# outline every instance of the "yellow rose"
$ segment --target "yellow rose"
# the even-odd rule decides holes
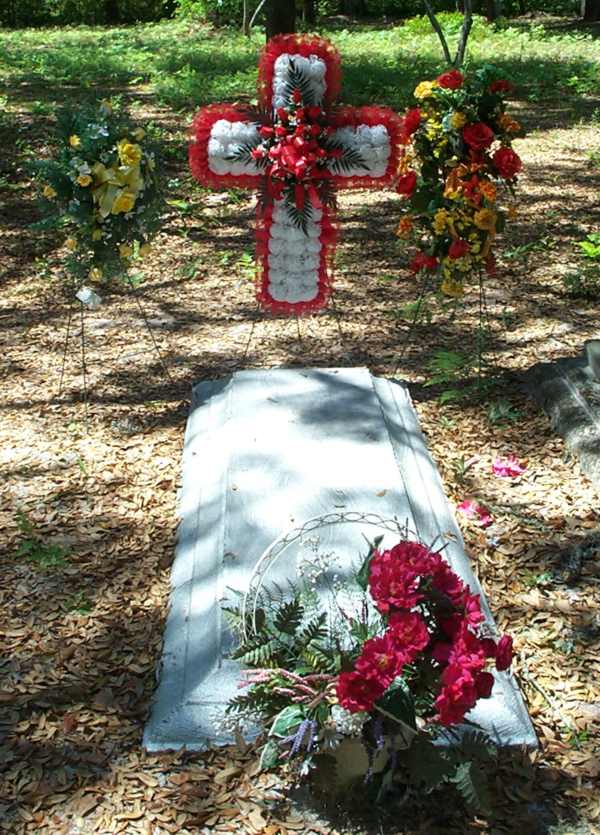
[[[413,225],[412,219],[408,216],[406,216],[400,219],[396,232],[397,237],[408,237],[412,231]]]
[[[487,200],[492,203],[496,201],[497,192],[494,184],[488,181],[484,181],[480,183],[479,189],[481,193],[485,198]]]
[[[69,237],[65,242],[65,246],[71,251],[75,251],[77,248],[77,242],[73,237]]]
[[[151,244],[145,243],[140,246],[140,248],[139,253],[141,257],[144,257],[150,254],[152,249],[150,245]]]
[[[118,150],[119,158],[122,164],[128,166],[133,166],[138,164],[141,158],[142,154],[140,146],[136,144],[130,143],[127,139],[123,139],[118,144]]]
[[[95,267],[90,270],[89,274],[89,278],[92,280],[99,280],[101,279],[103,274],[101,268],[97,267]]]
[[[78,176],[76,181],[80,186],[85,187],[89,186],[92,182],[92,176],[85,174],[83,174]]]
[[[450,121],[452,128],[457,130],[461,129],[465,125],[467,121],[467,117],[461,112],[455,112],[452,116]]]
[[[476,226],[484,231],[495,232],[497,216],[495,212],[490,209],[484,208],[476,212],[473,219]]]
[[[133,253],[133,247],[128,244],[123,243],[119,245],[119,251],[120,257],[125,258],[130,258]]]
[[[443,294],[452,298],[461,298],[464,294],[463,284],[459,281],[450,277],[445,277],[440,287],[441,291]]]
[[[444,209],[439,209],[434,216],[433,225],[434,231],[436,235],[442,235],[446,228],[448,221],[448,212]]]
[[[134,130],[132,135],[135,139],[139,141],[143,140],[146,134],[145,130],[141,128],[138,128]]]
[[[57,194],[55,190],[52,186],[48,185],[46,185],[43,190],[43,196],[47,198],[48,199],[52,199],[57,196],[55,195]]]
[[[419,83],[415,89],[413,94],[415,98],[420,99],[424,99],[432,95],[433,91],[438,85],[436,81],[424,81]]]
[[[80,146],[81,142],[80,138],[78,135],[74,134],[69,137],[69,142],[70,146],[74,148],[78,148]]]
[[[517,133],[521,131],[521,126],[519,122],[511,117],[508,113],[503,113],[499,119],[498,123],[501,128],[508,133]]]
[[[102,239],[103,235],[102,230],[98,228],[97,228],[93,230],[92,235],[92,240],[94,241],[98,241]]]
[[[136,198],[134,193],[123,189],[119,193],[114,200],[111,209],[111,214],[128,213],[133,208]]]

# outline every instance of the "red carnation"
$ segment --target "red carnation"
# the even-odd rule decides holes
[[[408,662],[413,661],[417,654],[421,651],[428,645],[430,638],[425,622],[421,616],[414,612],[410,612],[403,611],[393,613],[390,618],[389,623],[390,634],[396,645],[407,657]]]
[[[270,126],[262,125],[264,126],[261,126],[259,131],[260,135],[266,138],[271,138],[274,134],[274,129]]]
[[[340,705],[347,710],[353,713],[364,711],[371,711],[376,700],[382,696],[386,688],[377,680],[363,677],[357,672],[347,672],[339,674],[336,692]]]
[[[416,172],[410,171],[399,177],[396,190],[400,195],[411,196],[416,188],[417,178]]]
[[[494,154],[492,158],[495,166],[501,177],[505,179],[510,179],[516,175],[522,168],[522,162],[519,156],[511,149],[507,147],[500,147]]]
[[[453,241],[449,248],[448,254],[451,259],[456,259],[460,258],[464,256],[469,252],[470,248],[469,244],[466,240],[462,239],[453,240]]]
[[[421,252],[418,252],[411,261],[410,265],[410,269],[413,273],[417,273],[423,270],[436,271],[438,264],[437,257]]]
[[[503,635],[498,642],[496,650],[496,666],[497,670],[502,671],[507,669],[511,666],[513,654],[513,643],[512,638],[508,635]]]
[[[495,93],[510,93],[513,89],[513,85],[505,79],[500,79],[493,82],[489,85],[490,92]]]
[[[406,136],[411,136],[419,127],[421,123],[421,112],[419,108],[412,108],[407,111],[403,118],[403,129]]]
[[[437,81],[440,87],[448,89],[457,89],[463,85],[464,77],[460,71],[453,69],[442,74],[437,77]]]
[[[406,658],[393,635],[388,632],[384,636],[371,638],[364,643],[361,654],[355,665],[356,671],[365,678],[374,680],[385,689],[389,686],[400,673],[406,662]]]
[[[492,143],[494,139],[494,133],[485,123],[480,122],[466,125],[463,130],[463,138],[466,144],[476,151],[480,151],[489,147]]]
[[[288,111],[283,107],[279,107],[276,111],[277,117],[282,121],[287,121],[289,117]]]

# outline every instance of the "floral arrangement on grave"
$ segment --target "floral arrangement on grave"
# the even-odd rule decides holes
[[[369,106],[357,108],[334,106],[341,84],[340,55],[330,42],[321,38],[294,34],[276,36],[268,42],[259,60],[258,106],[253,108],[236,105],[212,105],[202,108],[194,119],[189,156],[192,173],[203,184],[215,189],[252,188],[258,191],[257,223],[258,301],[272,312],[297,315],[315,311],[325,306],[333,284],[331,270],[337,232],[335,193],[340,188],[379,188],[392,182],[397,172],[401,126],[400,118],[387,108]]]
[[[254,717],[268,733],[260,759],[264,768],[285,765],[302,777],[316,766],[334,769],[327,777],[328,791],[336,785],[348,789],[348,780],[361,779],[380,798],[393,784],[401,783],[407,791],[430,791],[444,783],[454,783],[472,806],[486,807],[485,764],[494,753],[486,738],[466,717],[480,699],[489,698],[495,681],[489,664],[501,671],[511,666],[512,639],[505,635],[496,642],[484,617],[479,600],[449,566],[439,551],[405,538],[389,550],[379,551],[380,538],[358,568],[344,582],[338,579],[335,555],[318,555],[288,595],[279,586],[259,592],[254,608],[242,605],[226,611],[240,642],[233,654],[245,667],[242,693],[229,702],[228,712],[234,717]],[[442,738],[454,744],[434,744]]]
[[[67,233],[65,268],[75,281],[97,281],[127,276],[133,261],[143,258],[149,251],[151,240],[159,228],[164,205],[156,169],[156,157],[143,128],[133,126],[124,114],[113,109],[108,101],[103,101],[98,107],[61,111],[57,117],[58,149],[54,159],[36,161],[34,168],[41,183],[45,217],[36,227],[64,229]]]
[[[467,77],[455,69],[443,73],[434,80],[420,82],[414,92],[416,106],[408,110],[403,117],[403,150],[396,189],[404,197],[406,209],[397,229],[398,236],[415,240],[418,246],[410,265],[412,273],[435,277],[433,287],[446,297],[460,299],[471,282],[479,286],[483,273],[495,273],[494,246],[496,235],[504,229],[507,214],[498,202],[501,192],[513,197],[522,162],[511,146],[513,139],[522,133],[520,124],[506,111],[505,95],[513,88],[508,81],[498,78],[496,69],[488,65]],[[515,213],[514,207],[509,209],[508,217]]]

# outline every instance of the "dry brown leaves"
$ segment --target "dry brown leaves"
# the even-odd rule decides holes
[[[257,315],[252,286],[238,258],[252,247],[252,202],[212,201],[186,185],[195,214],[168,219],[137,297],[149,318],[172,379],[160,367],[135,296],[128,292],[107,293],[103,307],[85,318],[88,408],[82,403],[81,321],[72,318],[62,394],[58,395],[69,308],[59,283],[54,240],[36,237],[24,226],[35,214],[5,202],[0,248],[8,279],[2,300],[0,530],[5,547],[0,588],[0,741],[3,790],[0,800],[0,832],[63,835],[78,833],[285,833],[332,831],[289,806],[289,790],[280,777],[259,774],[251,750],[147,756],[139,748],[161,646],[175,536],[179,464],[191,383],[247,366],[368,364],[378,374],[393,374],[407,327],[392,313],[415,292],[401,268],[393,234],[397,212],[393,198],[380,194],[352,194],[341,199],[345,238],[340,247],[336,305],[341,324],[332,310],[300,323]],[[537,832],[536,826],[561,818],[585,822],[589,832],[600,832],[598,723],[600,714],[598,556],[584,563],[581,576],[569,585],[553,578],[562,552],[598,527],[598,497],[543,418],[512,383],[502,391],[524,414],[514,426],[491,426],[485,405],[442,406],[420,383],[433,348],[461,346],[475,324],[474,308],[454,321],[420,328],[397,374],[411,381],[422,424],[453,502],[473,496],[490,506],[496,523],[487,535],[465,521],[465,538],[500,625],[516,637],[518,675],[543,747],[534,757],[503,757],[497,780],[497,817],[494,825],[469,817],[458,807],[433,820],[429,806],[396,832]],[[540,360],[575,353],[594,331],[599,309],[590,303],[565,304],[558,280],[573,253],[572,239],[590,230],[599,177],[584,168],[591,128],[545,131],[519,145],[527,166],[521,217],[504,250],[546,236],[556,243],[524,260],[506,258],[488,296],[499,364],[508,372],[517,372]],[[16,554],[23,537],[16,523],[20,511],[43,541],[69,552],[65,565],[43,568]],[[511,452],[528,463],[524,475],[514,480],[498,479],[490,469],[495,456]],[[544,173],[549,158],[571,186],[559,192]],[[461,482],[453,465],[460,457],[477,459]],[[41,279],[38,258],[47,259],[51,273]]]

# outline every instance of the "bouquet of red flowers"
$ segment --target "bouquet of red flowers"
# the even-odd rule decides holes
[[[488,667],[505,670],[511,665],[512,641],[508,636],[493,640],[478,599],[436,550],[405,538],[389,550],[379,550],[377,541],[361,565],[342,581],[335,572],[333,555],[310,567],[306,579],[284,596],[281,589],[263,591],[250,615],[244,608],[227,610],[241,640],[233,655],[246,666],[244,693],[233,699],[228,708],[231,715],[250,714],[269,730],[262,752],[263,767],[292,764],[303,774],[344,747],[345,741],[361,741],[365,755],[362,777],[372,775],[376,759],[379,773],[373,778],[379,793],[401,772],[405,784],[436,786],[443,782],[457,782],[458,771],[465,778],[465,758],[460,741],[466,728],[456,735],[454,727],[469,720],[465,717],[479,699],[490,697],[495,679]],[[452,733],[456,746],[441,746],[435,742]],[[475,737],[484,757],[487,742],[481,733]],[[470,781],[465,793],[471,801],[476,794]],[[471,738],[469,758],[474,749]]]

